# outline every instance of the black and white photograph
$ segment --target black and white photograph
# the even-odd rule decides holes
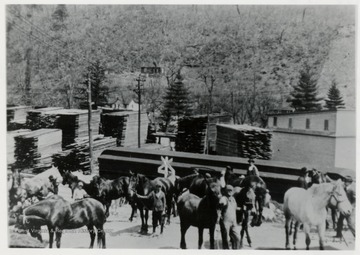
[[[2,71],[4,86],[4,140],[3,166],[4,196],[2,200],[5,248],[13,252],[20,248],[51,249],[117,249],[148,250],[203,249],[260,251],[269,250],[331,250],[356,252],[356,123],[358,48],[358,6],[356,2],[325,2],[314,4],[295,2],[253,4],[249,2],[149,2],[45,2],[39,3],[7,1],[3,6]]]

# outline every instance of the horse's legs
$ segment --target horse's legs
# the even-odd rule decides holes
[[[205,230],[201,227],[198,227],[198,249],[201,249],[203,242],[203,230]],[[211,245],[211,239],[210,241],[210,247]],[[210,233],[211,235],[211,232]]]
[[[145,225],[144,218],[144,209],[143,208],[139,208],[141,221],[141,232],[144,232]]]
[[[52,248],[54,233],[54,231],[55,229],[49,226],[48,225],[49,239],[49,248]]]
[[[244,247],[243,246],[243,238],[245,229],[244,226],[244,222],[248,220],[247,211],[246,212],[243,208],[242,210],[242,218],[241,216],[242,220],[241,223],[242,225],[240,233],[240,248]]]
[[[110,201],[105,203],[106,208],[105,217],[108,218],[110,214],[109,213],[109,209],[111,205],[112,201],[111,199]]]
[[[87,226],[90,236],[91,240],[89,249],[90,248],[93,248],[95,238],[96,234],[95,234],[93,225],[89,225]]]
[[[214,239],[215,233],[215,227],[216,225],[214,224],[209,227],[210,241],[210,249],[215,249],[215,237]]]
[[[319,238],[319,240],[320,250],[324,250],[324,243],[325,229],[325,225],[324,223],[317,226],[317,227]]]
[[[185,236],[186,232],[190,226],[190,225],[181,224],[181,237],[180,248],[182,249],[186,249],[186,247]]]
[[[168,224],[169,226],[170,222],[170,218],[171,216],[172,206],[173,196],[168,195],[166,198],[167,211],[166,212],[167,216],[167,220],[166,224]]]
[[[97,240],[98,248],[104,248],[102,249],[106,248],[105,239],[105,233],[103,227],[104,226],[98,226],[96,227],[97,229]]]
[[[310,225],[304,223],[303,226],[303,231],[304,229],[306,240],[305,238],[306,246],[306,250],[309,250],[310,242],[311,244],[310,233]]]
[[[285,226],[286,242],[285,247],[288,251],[290,249],[289,238],[290,233],[290,229],[292,224],[291,225],[292,220],[288,217],[286,217]]]
[[[148,231],[148,220],[149,210],[147,209],[145,209],[145,221],[144,230],[146,234]]]
[[[56,234],[55,232],[56,238],[56,244],[57,248],[60,248],[61,243],[62,231],[61,229],[57,228],[55,228]]]
[[[249,247],[251,247],[251,240],[248,230],[248,224],[250,211],[247,211],[246,215],[244,219],[245,219],[244,224],[244,228],[247,240]]]
[[[136,204],[134,201],[129,203],[131,206],[132,210],[131,215],[129,219],[130,222],[132,222],[133,218],[136,217],[137,217],[137,209]]]
[[[331,215],[333,224],[333,228],[334,230],[336,229],[337,221],[337,213],[335,208],[331,208],[330,211],[331,209]]]
[[[295,221],[291,220],[289,226],[289,235],[293,234],[292,233],[292,228],[294,224],[294,222]]]
[[[294,231],[293,240],[294,250],[296,250],[296,248],[297,234],[299,227],[299,221],[296,221],[294,225]]]

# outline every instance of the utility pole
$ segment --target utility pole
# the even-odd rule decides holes
[[[91,86],[91,80],[90,71],[89,69],[88,78],[88,129],[89,143],[89,147],[90,173],[94,172],[93,171],[93,161],[92,140],[92,130],[91,126],[92,112],[92,105]]]
[[[137,94],[138,98],[138,106],[139,104],[138,113],[138,148],[142,147],[141,146],[141,87],[143,86],[143,82],[145,82],[145,77],[144,79],[141,75],[141,73],[137,79],[135,79],[137,82],[137,88],[133,91]]]

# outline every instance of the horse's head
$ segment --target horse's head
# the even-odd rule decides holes
[[[206,195],[210,200],[214,206],[218,206],[217,205],[222,195],[221,190],[221,185],[219,180],[214,180],[216,181],[210,180],[209,180],[205,178],[205,183],[207,184],[207,188]]]
[[[70,178],[70,173],[67,169],[67,171],[64,171],[62,175],[63,178],[62,183],[63,185],[70,184],[69,180]]]
[[[139,178],[140,178],[138,174],[131,171],[130,172],[129,182],[129,186],[128,188],[130,191],[130,197],[133,197],[134,193],[137,191],[139,184]]]
[[[96,175],[95,177],[94,175],[90,183],[92,189],[94,193],[94,196],[98,198],[102,197],[103,193],[103,179],[99,176]]]
[[[335,207],[336,206],[340,212],[341,213],[346,216],[349,215],[352,211],[352,207],[348,199],[347,195],[345,191],[343,182],[339,179],[338,181],[332,182],[333,186],[330,191],[330,198],[329,203],[330,205]]]

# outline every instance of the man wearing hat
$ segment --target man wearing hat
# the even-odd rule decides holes
[[[233,196],[234,188],[230,185],[226,185],[225,190],[225,194],[220,200],[219,205],[221,209],[220,224],[222,239],[223,249],[229,249],[228,239],[230,235],[230,240],[232,245],[232,249],[239,249],[239,242],[240,238],[239,233],[240,232],[236,221],[236,216],[237,204]]]
[[[89,196],[85,190],[83,188],[84,183],[80,181],[80,183],[79,181],[76,189],[75,187],[73,198],[76,202],[77,201],[83,199],[87,197],[89,197]]]
[[[148,200],[144,203],[148,202],[151,204],[150,209],[153,211],[152,216],[153,233],[154,235],[156,231],[156,227],[159,225],[161,226],[160,233],[161,235],[163,232],[164,225],[165,219],[165,210],[166,200],[164,192],[161,190],[162,186],[160,182],[156,182],[154,190],[150,192],[147,196],[143,196],[139,195],[136,192],[136,197],[142,200]]]
[[[248,161],[249,165],[247,173],[248,176],[253,175],[260,177],[259,174],[259,172],[257,168],[254,163],[254,160],[250,158]]]
[[[341,238],[342,237],[343,223],[344,219],[346,219],[348,226],[350,230],[354,236],[355,238],[355,210],[356,206],[355,202],[356,196],[356,185],[351,176],[346,176],[344,179],[344,188],[347,195],[349,201],[352,205],[353,206],[353,210],[351,214],[350,215],[346,217],[342,214],[341,213],[338,219],[336,232],[337,232],[335,237]]]

